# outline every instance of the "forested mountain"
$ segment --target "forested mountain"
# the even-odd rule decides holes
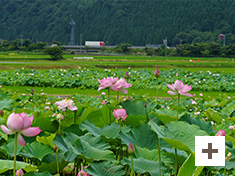
[[[68,45],[70,38],[71,31],[70,20],[76,21],[75,30],[75,40],[78,45],[80,42],[80,34],[82,34],[83,45],[86,40],[97,40],[108,41],[107,45],[114,45],[125,42],[133,45],[162,44],[164,39],[167,37],[169,47],[181,43],[212,42],[222,42],[217,40],[218,34],[222,33],[226,35],[226,44],[235,43],[234,35],[235,33],[235,0],[0,0],[0,39],[9,40],[13,40],[21,37],[30,39],[34,42],[39,41],[47,42],[58,41]]]

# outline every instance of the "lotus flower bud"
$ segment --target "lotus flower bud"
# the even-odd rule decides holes
[[[133,155],[135,151],[135,149],[132,143],[130,141],[128,148],[128,153],[129,155]]]
[[[59,120],[63,120],[64,118],[65,117],[61,114],[59,114],[55,117]]]
[[[225,131],[223,130],[219,130],[216,135],[217,136],[226,136]]]
[[[54,153],[56,153],[58,148],[55,144],[53,148],[54,148]]]
[[[33,95],[35,93],[34,89],[31,89],[31,94]]]
[[[229,152],[226,158],[227,161],[229,161],[229,158],[233,155],[231,154],[233,153]]]
[[[126,72],[125,76],[125,80],[126,78],[128,80],[130,76],[129,76],[128,72]]]
[[[23,170],[21,169],[20,169],[16,171],[16,176],[23,176],[24,174]]]
[[[144,105],[145,109],[147,107],[147,103],[145,101]]]
[[[160,72],[156,67],[154,74],[154,75],[157,79],[160,75]]]
[[[2,109],[0,112],[0,116],[3,117],[4,113]]]

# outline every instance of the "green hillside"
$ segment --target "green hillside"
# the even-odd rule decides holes
[[[226,35],[226,44],[235,43],[234,35],[235,33],[235,1],[231,0],[138,0],[11,0],[0,0],[0,39],[9,40],[13,40],[21,37],[30,39],[35,42],[40,41],[46,42],[59,41],[67,45],[70,40],[71,27],[69,23],[73,18],[76,22],[75,31],[76,43],[80,43],[80,34],[82,34],[83,45],[86,40],[99,40],[108,41],[107,45],[114,45],[126,42],[135,45],[157,44],[161,44],[163,39],[167,37],[169,46],[172,46],[180,43],[180,39],[184,43],[211,42],[222,42],[217,39],[218,34],[222,33]]]

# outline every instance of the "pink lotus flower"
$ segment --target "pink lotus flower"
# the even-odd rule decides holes
[[[17,114],[13,113],[8,117],[7,124],[7,128],[5,125],[1,125],[1,127],[2,131],[9,135],[17,133],[17,142],[20,144],[18,145],[24,146],[25,144],[25,142],[21,134],[25,135],[23,136],[32,137],[37,135],[42,131],[38,128],[40,127],[30,127],[33,120],[34,116],[28,117],[24,112],[20,114]]]
[[[118,120],[124,120],[124,122],[127,116],[126,114],[126,110],[124,109],[115,109],[113,113],[114,117]]]
[[[60,109],[65,109],[66,107],[72,111],[76,111],[77,109],[77,107],[75,106],[73,106],[73,100],[66,99],[64,100],[55,102],[55,103],[58,107]]]
[[[127,80],[128,80],[130,76],[128,72],[126,72],[125,77]]]
[[[156,67],[154,74],[154,75],[157,79],[160,75],[160,72]]]
[[[104,100],[102,101],[102,105],[106,104],[107,103],[109,102]]]
[[[16,176],[23,176],[24,174],[23,170],[21,169],[20,169],[16,171]]]
[[[109,88],[111,89],[109,90],[118,90],[116,91],[120,90],[118,89],[114,86],[117,81],[118,81],[118,77],[112,78],[114,77],[108,77],[101,80],[99,78],[98,80],[100,84],[98,91],[102,89]]]
[[[219,130],[216,135],[217,136],[226,136],[225,131],[223,130]]]
[[[121,78],[122,79],[118,80],[114,86],[115,87],[119,90],[116,91],[121,91],[122,93],[127,94],[127,92],[126,88],[128,88],[132,86],[131,84],[127,83],[125,79]]]
[[[184,95],[190,97],[192,97],[196,95],[192,95],[188,93],[186,93],[192,89],[192,87],[187,85],[187,83],[185,86],[182,82],[182,81],[177,80],[174,82],[176,83],[171,85],[167,84],[168,88],[172,90],[173,91],[168,91],[167,93],[171,95],[175,95],[178,94]]]
[[[77,176],[92,176],[86,172],[82,169],[81,169],[78,174]],[[83,167],[86,168],[87,168],[87,166]]]
[[[132,143],[130,142],[128,146],[128,153],[129,155],[133,155],[135,151],[135,149]]]

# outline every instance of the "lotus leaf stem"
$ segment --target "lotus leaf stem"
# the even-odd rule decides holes
[[[161,161],[160,148],[160,139],[157,135],[157,142],[158,148],[158,152],[159,166],[159,176],[161,176]]]
[[[156,92],[157,99],[157,103],[158,101],[158,77],[157,80],[157,94]]]
[[[133,168],[133,155],[131,155],[131,175],[129,176],[133,176],[134,173]]]
[[[174,175],[176,176],[178,171],[178,166],[177,153],[177,149],[175,147],[175,174]]]
[[[57,153],[58,150],[56,150],[55,154],[56,158],[57,168],[57,173],[59,176],[59,163]]]
[[[17,131],[15,134],[15,138],[14,151],[14,165],[13,172],[13,176],[16,176],[16,160],[17,146]]]
[[[117,91],[117,105],[119,102],[119,91]]]

